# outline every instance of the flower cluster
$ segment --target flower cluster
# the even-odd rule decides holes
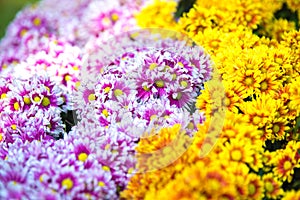
[[[19,12],[14,20],[9,26],[5,36],[0,43],[0,154],[1,158],[0,189],[0,199],[29,199],[33,198],[50,199],[118,199],[118,193],[126,187],[130,174],[134,172],[136,139],[128,136],[115,127],[108,129],[83,120],[74,129],[73,108],[73,95],[80,85],[80,78],[84,61],[89,52],[89,41],[104,39],[136,27],[133,15],[144,2],[104,1],[89,1],[65,2],[44,0]],[[111,6],[107,10],[107,5]]]
[[[168,165],[179,157],[186,150],[186,146],[178,150],[177,146],[188,145],[198,128],[205,120],[204,114],[194,108],[196,99],[203,88],[204,83],[212,78],[212,63],[209,55],[201,48],[195,46],[182,35],[178,36],[174,33],[152,30],[122,33],[136,27],[134,13],[144,6],[145,1],[131,3],[119,1],[108,2],[104,1],[80,1],[69,6],[46,0],[34,6],[25,8],[10,25],[0,45],[1,53],[0,118],[1,148],[0,198],[25,198],[38,197],[46,199],[117,199],[121,191],[125,189],[133,174],[140,171],[154,170]],[[137,152],[137,145],[140,141],[145,144],[151,140],[151,135],[166,141],[165,145],[174,142],[170,147],[154,156],[149,156],[152,152],[143,147]],[[168,156],[161,164],[152,165],[160,155]],[[173,157],[164,152],[173,147]],[[74,117],[80,121],[74,127]],[[156,150],[165,147],[157,145]]]
[[[91,101],[96,109],[95,113],[101,126],[107,126],[121,123],[120,126],[132,124],[138,137],[148,129],[157,126],[159,127],[171,125],[178,123],[189,123],[190,114],[189,113],[190,107],[194,105],[196,97],[205,81],[209,80],[212,69],[209,57],[201,49],[193,48],[189,48],[185,50],[184,54],[179,54],[169,49],[167,45],[173,45],[172,40],[162,46],[157,48],[147,48],[139,49],[130,48],[131,51],[124,53],[112,63],[110,65],[102,67],[102,72],[93,88],[80,87],[81,95],[81,99],[85,99],[85,103]],[[199,119],[192,123],[201,123],[204,117],[199,115]],[[82,110],[79,103],[79,109],[82,116]],[[138,131],[137,127],[141,128]]]
[[[160,132],[166,132],[164,128],[180,127],[178,131],[184,139],[175,142],[170,139],[164,144],[173,146],[179,142],[185,142],[185,138],[192,137],[198,125],[203,123],[205,119],[204,113],[194,110],[196,98],[203,88],[203,84],[207,81],[211,79],[212,70],[210,57],[201,48],[189,46],[188,42],[184,40],[177,41],[172,38],[164,39],[160,39],[158,43],[148,37],[157,37],[157,34],[152,34],[150,30],[134,32],[116,39],[121,49],[112,52],[108,51],[104,41],[102,48],[97,48],[85,65],[87,74],[82,76],[82,83],[74,97],[74,107],[77,113],[78,119],[87,119],[92,122],[105,129],[103,137],[112,138],[117,133],[119,137],[130,137],[135,143],[149,137],[151,138]],[[148,155],[154,152],[149,151],[147,157],[145,152],[137,152],[136,157],[137,161],[136,170],[138,172],[156,169],[167,165],[183,153],[186,148],[177,153],[171,158],[166,159],[163,163],[153,166],[149,164],[150,160],[161,155],[161,152],[156,152],[150,159]],[[171,48],[177,45],[176,52]],[[99,58],[104,58],[105,61],[99,62]],[[132,36],[138,34],[142,36],[136,36],[133,40]],[[141,163],[146,160],[149,165]],[[162,32],[158,34],[162,36],[166,33]],[[161,134],[161,138],[168,135]],[[132,151],[136,152],[135,145]],[[109,45],[115,42],[108,42]],[[175,133],[172,139],[176,137]],[[95,73],[95,77],[91,75]]]
[[[0,117],[1,121],[0,126],[1,132],[1,144],[13,143],[18,138],[25,142],[26,141],[40,140],[49,139],[49,135],[57,139],[64,131],[64,126],[60,117],[60,113],[63,111],[62,106],[65,102],[63,96],[65,95],[61,89],[47,76],[35,76],[26,80],[21,80],[9,78],[1,78],[1,84],[0,89],[1,93],[0,106],[1,113]]]
[[[117,187],[112,177],[112,175],[108,167],[98,161],[96,152],[93,148],[96,144],[92,141],[88,141],[74,134],[72,136],[59,141],[51,140],[41,142],[35,141],[28,143],[24,143],[19,140],[12,144],[7,151],[1,150],[5,152],[5,159],[1,161],[0,184],[1,192],[0,196],[5,199],[10,198],[17,199],[24,198],[29,199],[33,198],[52,199],[72,199],[76,198],[81,199],[114,199],[118,196],[116,195]]]

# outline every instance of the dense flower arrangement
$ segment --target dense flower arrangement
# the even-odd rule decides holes
[[[22,10],[8,28],[6,35],[0,43],[0,199],[251,199],[300,199],[300,62],[299,3],[293,0],[271,1],[247,0],[211,1],[134,0],[83,0],[69,1],[44,0]]]

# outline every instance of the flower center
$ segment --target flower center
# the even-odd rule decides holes
[[[15,130],[17,129],[17,125],[16,124],[12,124],[11,127],[14,131]]]
[[[22,37],[29,31],[26,29],[22,29],[20,32],[20,36]]]
[[[24,103],[27,105],[29,105],[31,102],[30,98],[28,96],[24,96],[23,99]]]
[[[114,92],[115,97],[117,97],[123,95],[123,91],[119,89],[115,89]]]
[[[179,100],[182,98],[182,93],[180,92],[176,93],[174,95],[175,98],[172,99]]]
[[[1,95],[1,99],[7,98],[5,97],[7,96],[6,93],[2,93]]]
[[[46,90],[50,93],[51,92],[49,87],[45,86]]]
[[[36,26],[40,26],[41,24],[41,19],[37,17],[35,19],[34,17],[33,24]]]
[[[149,69],[152,70],[154,70],[157,66],[157,64],[155,63],[153,63],[149,65]]]
[[[102,24],[106,25],[107,26],[111,24],[111,20],[107,17],[104,17],[102,20]]]
[[[98,186],[103,187],[105,186],[105,183],[103,181],[99,181],[98,184]]]
[[[103,109],[102,112],[103,115],[107,118],[109,115],[108,111],[106,110],[108,109]]]
[[[73,182],[70,178],[68,178],[64,179],[61,183],[61,185],[67,189],[68,190],[70,190],[73,186],[74,183]]]
[[[289,161],[285,161],[284,164],[283,169],[284,167],[285,172],[286,171],[292,168],[292,163]]]
[[[254,184],[250,183],[248,186],[249,195],[254,195],[256,191],[256,188]]]
[[[218,191],[221,187],[221,186],[218,180],[213,179],[211,180],[209,185],[212,190],[214,191]]]
[[[101,168],[105,171],[110,171],[110,168],[108,166],[104,166]]]
[[[231,102],[230,98],[226,97],[225,96],[225,101],[224,102],[226,107],[230,106]]]
[[[214,40],[210,43],[211,47],[216,48],[219,46],[219,42],[216,40]]]
[[[146,85],[142,87],[144,88],[143,89],[146,91],[150,91],[150,87],[149,89]]]
[[[113,20],[114,22],[118,20],[119,18],[119,16],[118,15],[114,13],[114,14],[111,15],[112,22]]]
[[[157,120],[157,115],[153,114],[155,115],[151,115],[150,120],[151,121],[155,120],[156,118]]]
[[[253,116],[253,123],[254,125],[258,125],[261,121],[261,118],[259,116],[255,116],[254,118]]]
[[[194,123],[190,122],[187,127],[188,129],[193,130],[195,128]]]
[[[276,57],[275,60],[275,62],[279,64],[279,65],[283,64],[283,59],[279,57]]]
[[[235,161],[240,161],[242,158],[242,154],[240,150],[233,150],[231,153],[231,158]]]
[[[65,81],[67,81],[67,82],[71,80],[72,79],[70,75],[66,75],[65,77]]]
[[[44,181],[44,174],[42,174],[41,176],[40,174],[39,181],[42,182]]]
[[[94,101],[96,99],[95,94],[90,94],[88,97],[89,102],[90,101]]]
[[[20,108],[19,102],[15,102],[13,106],[15,110],[19,110]]]
[[[88,156],[86,153],[80,153],[78,156],[78,160],[84,162],[87,160]]]
[[[128,169],[128,174],[132,174],[134,170],[135,169],[131,167],[131,168]]]
[[[265,190],[266,188],[267,192],[271,192],[270,193],[274,191],[274,187],[272,183],[270,182],[266,182],[265,186]]]
[[[273,126],[273,131],[274,133],[278,133],[280,130],[280,126],[276,124]]]
[[[164,81],[162,80],[159,80],[155,81],[156,86],[159,88],[163,88],[164,86]]]
[[[247,77],[245,80],[245,84],[248,86],[252,85],[254,82],[253,77]]]
[[[265,81],[264,81],[260,84],[261,90],[267,90],[268,86],[267,82]]]
[[[41,98],[39,96],[35,96],[33,100],[37,103],[40,102]]]
[[[78,90],[80,86],[81,83],[78,81],[75,83],[75,87],[77,91]]]
[[[188,85],[187,81],[181,81],[180,84],[183,88],[186,88]]]
[[[110,146],[110,144],[107,144],[104,149],[107,150],[109,150]]]
[[[172,75],[172,79],[173,81],[176,80],[177,76],[175,73],[173,74]]]
[[[50,101],[48,97],[44,97],[42,101],[42,105],[46,107],[50,105]]]
[[[184,66],[182,62],[178,62],[177,65],[181,67],[183,67]]]
[[[105,93],[108,93],[111,89],[111,87],[106,87],[104,90]]]

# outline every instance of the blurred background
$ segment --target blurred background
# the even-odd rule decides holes
[[[37,0],[0,0],[0,39],[4,36],[5,32],[6,29],[8,25],[14,18],[17,12],[27,5],[39,1]]]

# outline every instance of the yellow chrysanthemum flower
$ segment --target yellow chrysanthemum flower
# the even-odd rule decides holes
[[[145,28],[163,28],[167,29],[176,30],[176,22],[174,17],[174,13],[176,12],[177,3],[175,1],[169,0],[154,0],[152,3],[152,1],[143,8],[142,9],[135,17],[136,17],[137,23],[140,27]]]
[[[282,101],[274,99],[272,96],[263,94],[250,101],[244,102],[239,105],[239,107],[244,114],[248,116],[252,124],[259,127],[260,128],[264,127],[270,119],[274,118],[278,110],[282,105]]]
[[[248,188],[248,195],[246,199],[256,200],[258,199],[262,199],[263,197],[263,193],[264,189],[263,187],[263,183],[260,177],[261,176],[259,176],[255,174],[251,173],[247,176],[246,181]]]
[[[272,38],[278,40],[276,41],[281,41],[283,38],[283,34],[292,30],[295,30],[296,26],[295,27],[295,22],[291,22],[285,19],[276,19],[272,22],[268,23],[266,23],[264,27],[266,30],[266,35]]]
[[[287,134],[286,131],[290,129],[288,124],[289,122],[286,117],[277,117],[272,119],[271,120],[266,126],[265,129],[266,134],[271,138],[269,139],[276,140],[283,140]]]
[[[292,191],[288,191],[285,193],[283,198],[281,199],[284,200],[296,200],[300,199],[300,190],[297,191],[293,190]]]
[[[283,190],[281,186],[282,186],[282,182],[281,182],[276,178],[275,178],[273,173],[269,173],[264,175],[263,174],[262,180],[264,184],[265,196],[269,198],[276,198],[281,195],[283,194]]]
[[[292,158],[289,155],[293,153],[291,151],[290,154],[286,153],[286,151],[285,150],[284,154],[280,154],[280,156],[277,156],[274,162],[275,166],[274,171],[275,176],[276,176],[284,181],[292,182],[292,177],[294,173],[294,169],[296,164]]]
[[[231,139],[227,142],[226,142],[222,148],[222,152],[220,152],[220,158],[236,162],[247,163],[251,163],[255,160],[253,160],[253,156],[255,153],[259,153],[260,152],[255,152],[255,150],[251,144],[245,140],[233,139]]]

